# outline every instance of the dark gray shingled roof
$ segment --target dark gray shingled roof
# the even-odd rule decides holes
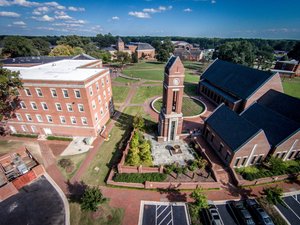
[[[41,64],[48,63],[60,60],[66,59],[70,59],[73,57],[69,56],[34,56],[30,56],[28,57],[22,57],[10,58],[2,60],[1,61],[4,65],[7,64],[17,65],[18,64]]]
[[[169,73],[169,69],[171,68],[173,64],[176,60],[178,56],[177,57],[173,55],[169,58],[169,59],[165,67],[165,73]]]
[[[257,100],[257,103],[261,105],[265,106],[272,110],[277,112],[288,118],[297,122],[300,123],[300,99],[290,96],[272,89],[270,89],[270,90]]]
[[[236,152],[241,147],[252,137],[258,133],[260,129],[256,127],[248,121],[231,110],[223,104],[206,120],[206,122],[229,147],[232,151]]]
[[[109,51],[118,51],[113,47],[106,47],[102,48],[102,50]]]
[[[250,68],[245,66],[232,63],[224,61],[218,59],[213,62],[201,77],[201,78],[206,80],[215,86],[233,95],[242,99],[247,99],[260,87],[273,76],[275,75],[274,73],[266,72]]]
[[[241,117],[247,120],[256,126],[264,130],[265,133],[270,144],[275,147],[279,145],[289,137],[300,129],[300,124],[264,106],[257,103],[255,103],[252,105],[242,113],[241,112]]]
[[[147,43],[137,42],[130,42],[129,45],[133,45],[137,46],[137,49],[135,50],[152,50],[154,49],[151,45]]]

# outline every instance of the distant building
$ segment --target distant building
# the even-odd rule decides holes
[[[281,76],[285,77],[289,77],[300,76],[300,65],[299,61],[293,60],[289,60],[291,61],[277,61],[275,65],[274,69],[271,70],[271,71],[279,73]]]
[[[217,59],[209,66],[200,78],[199,87],[199,92],[206,97],[212,102],[217,105],[224,104],[234,111],[240,112],[249,106],[270,89],[273,89],[283,93],[283,90],[280,77],[278,73],[272,73],[254,69],[244,66],[224,61]]]
[[[196,47],[189,43],[184,41],[172,41],[173,44],[175,49],[174,50],[174,55],[180,57],[181,60],[198,61],[202,60],[204,55],[202,50],[198,47]]]
[[[223,104],[219,106],[211,116],[206,119],[204,128],[203,135],[207,142],[214,150],[221,160],[227,165],[231,167],[244,167],[257,164],[263,161],[267,156],[272,155],[283,160],[290,160],[300,157],[300,114],[299,110],[300,104],[300,100],[274,90],[270,90],[248,108],[238,115]]]
[[[103,50],[107,51],[112,55],[112,59],[116,58],[115,57],[116,52],[120,51],[121,52],[125,52],[131,55],[136,52],[138,57],[138,59],[154,59],[155,55],[155,50],[151,45],[147,43],[137,42],[129,42],[129,44],[125,45],[125,44],[121,38],[119,37],[117,41],[116,45],[112,45],[109,47],[103,48]]]
[[[113,106],[111,82],[108,68],[102,68],[102,60],[75,60],[66,59],[62,60],[30,67],[4,67],[13,71],[19,71],[23,84],[24,89],[19,90],[20,105],[15,114],[16,118],[8,120],[7,125],[12,133],[33,133],[45,135],[70,136],[95,136],[105,130],[105,125],[113,112]]]

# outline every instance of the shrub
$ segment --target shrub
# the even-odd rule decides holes
[[[274,186],[276,187],[271,187],[263,189],[263,193],[266,197],[266,201],[267,200],[269,204],[273,205],[280,204],[284,205],[284,203],[282,199],[283,191],[283,189],[278,187],[279,186]]]
[[[11,136],[20,137],[35,138],[39,137],[38,136],[37,134],[28,134],[14,133],[15,134],[11,134]]]
[[[47,140],[54,140],[67,141],[71,141],[74,139],[71,137],[66,137],[52,136],[47,136]]]
[[[137,183],[143,183],[146,181],[160,182],[164,181],[167,177],[167,175],[166,174],[156,173],[119,173],[115,175],[114,180],[114,181],[118,182]]]
[[[59,165],[60,166],[65,169],[73,165],[73,163],[70,159],[64,158],[62,159],[60,159],[58,163]]]
[[[85,211],[96,211],[99,205],[99,204],[103,203],[106,199],[103,196],[100,189],[96,187],[88,187],[85,191],[81,200],[81,209]]]

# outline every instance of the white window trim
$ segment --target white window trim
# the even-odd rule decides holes
[[[41,115],[40,114],[36,114],[36,118],[39,123],[43,122],[43,119]],[[41,117],[41,120],[38,119],[38,115],[39,116]]]
[[[59,116],[61,124],[66,124],[66,120],[65,116]],[[62,120],[62,117],[64,119],[64,123]]]
[[[26,125],[21,125],[22,131],[24,132],[28,132],[28,129]]]
[[[97,80],[96,84],[96,88],[97,92],[100,90],[99,83]]]
[[[36,93],[38,97],[44,97],[43,93],[41,88],[35,88]],[[42,95],[41,96],[38,94],[38,90],[40,90]]]
[[[38,110],[38,106],[37,106],[36,102],[30,102],[31,108],[34,110]],[[35,109],[33,108],[32,103],[36,105],[37,108]]]
[[[42,105],[43,110],[48,111],[49,109],[49,108],[46,102],[41,102],[41,107]],[[45,105],[46,103],[47,109],[44,108],[44,103]]]
[[[105,105],[105,109],[108,110],[108,103],[106,101]]]
[[[101,82],[102,87],[104,87],[104,79],[102,77]]]
[[[32,121],[33,120],[30,114],[25,114],[27,121]],[[28,115],[31,119],[31,120],[28,119]]]
[[[237,165],[238,166],[235,165],[237,160],[240,159],[241,161],[241,157],[236,157],[234,163],[233,167],[240,167]],[[240,161],[237,163],[240,164]]]
[[[103,108],[102,106],[100,109],[100,113],[102,117],[104,113]]]
[[[75,116],[71,116],[70,118],[71,124],[77,124],[77,121]],[[73,123],[73,119],[75,119],[75,123]]]
[[[74,111],[73,107],[71,103],[66,103],[67,109],[68,112],[74,112]],[[70,111],[68,105],[71,105],[72,110]]]
[[[84,106],[83,104],[78,104],[78,111],[80,112],[84,112]],[[80,110],[80,106],[82,106],[83,107],[83,111]]]
[[[21,108],[23,109],[27,109],[26,105],[24,101],[21,101],[20,104]],[[25,107],[24,108],[22,107],[22,103],[23,103]]]
[[[81,98],[81,93],[79,89],[74,89],[74,92],[75,98],[80,99]],[[76,92],[77,91],[78,91],[80,96],[80,97],[77,97]]]
[[[33,133],[37,133],[37,129],[36,126],[31,126],[31,129]]]
[[[46,116],[48,123],[53,123],[53,117],[50,115],[46,115]],[[50,116],[52,121],[49,120],[49,118]]]
[[[64,98],[70,98],[69,92],[68,89],[62,89],[62,93]],[[67,91],[68,95],[68,97],[65,97],[64,91]]]
[[[18,121],[23,121],[23,119],[20,113],[16,113],[16,117]]]
[[[57,90],[54,88],[50,88],[51,96],[54,98],[58,98]],[[54,96],[52,91],[54,90],[56,92],[56,96]]]
[[[107,95],[106,97],[106,91],[103,92],[104,99],[106,99]]]
[[[81,117],[82,126],[83,125],[88,125],[87,118],[85,117]],[[82,122],[84,121],[85,118],[86,123]]]
[[[27,96],[32,96],[31,90],[28,88],[24,88],[25,95]],[[25,90],[29,90],[30,94],[31,95],[28,95],[27,91]]]
[[[93,89],[91,85],[89,88],[89,92],[90,96],[93,96]]]
[[[56,110],[58,111],[62,111],[62,104],[60,103],[55,103]],[[60,105],[61,110],[58,109],[57,105]]]
[[[95,100],[92,100],[92,107],[94,111],[96,108],[96,104]]]
[[[95,121],[98,121],[99,120],[98,115],[96,112],[94,116],[95,116]]]
[[[102,102],[101,96],[99,94],[98,97],[98,101],[100,105]]]

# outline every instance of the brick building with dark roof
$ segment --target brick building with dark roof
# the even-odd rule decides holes
[[[274,67],[275,68],[270,71],[277,72],[283,77],[289,77],[300,76],[300,62],[295,60],[291,60],[289,61],[277,61]]]
[[[299,111],[300,100],[274,90],[270,90],[240,114],[235,113],[223,104],[219,106],[211,116],[206,119],[204,128],[203,135],[206,140],[225,164],[232,167],[240,167],[247,166],[259,163],[270,155],[286,160],[294,159],[300,156],[300,142],[299,144],[300,134]]]
[[[281,81],[278,73],[272,73],[258,70],[244,66],[224,61],[217,59],[211,64],[203,74],[199,83],[199,92],[206,97],[216,105],[223,103],[231,109],[237,112],[241,112],[255,101],[270,89],[274,89],[278,91],[283,92]]]

